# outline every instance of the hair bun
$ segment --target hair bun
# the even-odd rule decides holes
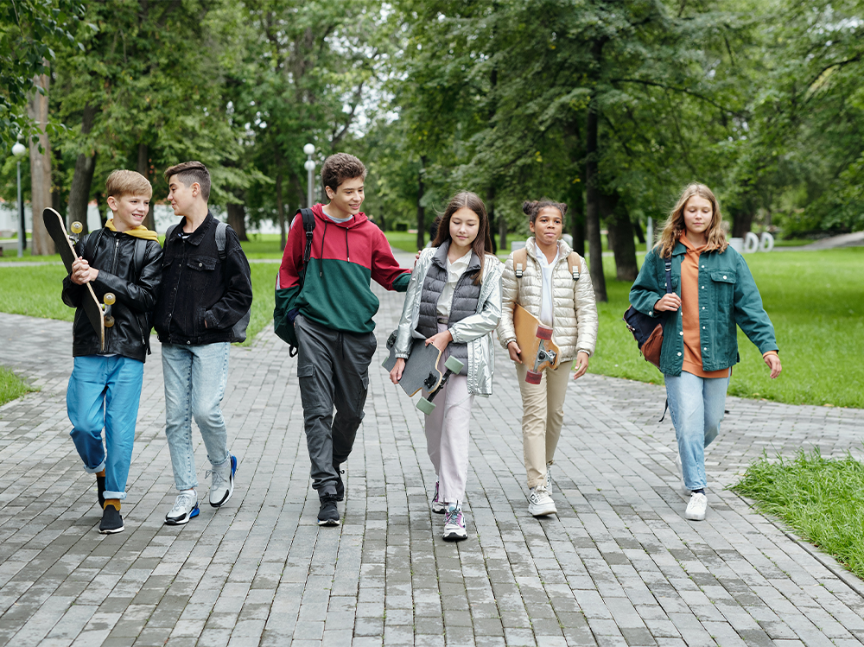
[[[538,203],[537,201],[524,201],[522,205],[522,209],[525,214],[530,216]]]

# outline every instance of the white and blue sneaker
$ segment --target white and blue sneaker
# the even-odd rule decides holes
[[[182,491],[177,497],[174,506],[170,512],[166,515],[165,523],[168,525],[184,525],[191,519],[198,516],[200,512],[196,491],[194,489]]]
[[[443,535],[443,539],[449,541],[459,541],[467,538],[465,519],[460,505],[458,503],[448,505],[445,514],[445,525]]]
[[[236,456],[230,455],[230,459],[223,462],[221,466],[212,470],[208,470],[205,476],[212,476],[211,486],[209,492],[209,502],[211,506],[217,508],[223,505],[229,501],[233,492],[234,482],[234,477],[238,463]]]

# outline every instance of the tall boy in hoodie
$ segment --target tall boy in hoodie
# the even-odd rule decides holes
[[[318,492],[321,505],[318,516],[319,526],[339,525],[340,519],[336,502],[345,499],[340,466],[348,458],[361,421],[368,388],[368,368],[377,346],[373,318],[380,303],[371,290],[370,278],[387,289],[404,292],[410,280],[410,271],[399,267],[384,234],[360,210],[364,197],[365,166],[355,156],[337,153],[327,158],[322,168],[322,183],[330,203],[314,205],[315,225],[310,257],[301,291],[298,271],[302,269],[306,238],[301,216],[294,217],[277,279],[275,318],[277,328],[293,325],[298,343],[298,373],[313,486]]]

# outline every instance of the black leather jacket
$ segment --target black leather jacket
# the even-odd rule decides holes
[[[115,320],[114,326],[106,329],[106,350],[101,352],[98,332],[94,330],[81,307],[81,302],[85,288],[72,282],[69,276],[64,279],[62,295],[64,303],[76,309],[73,331],[73,356],[105,354],[117,354],[144,362],[150,350],[149,340],[155,306],[162,274],[162,249],[158,242],[147,240],[139,277],[135,277],[134,255],[137,238],[104,228],[82,238],[76,246],[76,252],[100,271],[92,286],[100,303],[105,293],[112,292],[117,298],[111,313]]]
[[[253,300],[250,268],[235,231],[229,226],[226,231],[225,258],[220,258],[215,236],[217,225],[216,220],[209,211],[207,217],[185,241],[181,235],[184,220],[180,220],[170,239],[166,239],[163,262],[163,279],[155,312],[154,326],[162,344],[203,345],[213,343],[243,341],[235,336],[233,328],[249,311]]]

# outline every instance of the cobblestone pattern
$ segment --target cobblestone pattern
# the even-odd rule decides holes
[[[96,530],[100,518],[92,477],[83,472],[70,438],[64,398],[70,367],[71,324],[0,314],[0,360],[42,389],[0,409],[0,644],[60,647],[155,645],[184,646],[507,645],[859,645],[864,637],[864,590],[832,561],[799,543],[723,487],[762,451],[790,455],[802,447],[819,446],[824,454],[861,453],[862,411],[791,406],[729,398],[723,432],[708,454],[710,511],[705,523],[684,520],[685,499],[677,492],[671,424],[657,422],[665,396],[659,387],[591,375],[570,386],[554,474],[558,516],[538,521],[528,514],[520,428],[521,406],[515,374],[500,352],[493,398],[475,400],[467,502],[469,540],[453,545],[440,540],[443,519],[428,510],[435,477],[426,454],[421,415],[385,378],[383,342],[399,315],[402,298],[375,288],[381,300],[378,355],[373,365],[365,420],[347,466],[347,496],[341,528],[317,528],[318,501],[311,487],[294,360],[269,328],[248,348],[233,347],[224,407],[233,451],[241,460],[232,502],[217,511],[204,504],[200,517],[181,528],[161,523],[175,496],[164,432],[164,402],[158,341],[147,364],[122,534],[102,537]],[[203,484],[207,455],[195,431],[197,469]]]

